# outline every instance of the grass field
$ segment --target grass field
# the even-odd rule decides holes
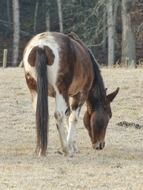
[[[97,151],[93,150],[86,130],[83,125],[82,120],[84,109],[83,107],[80,117],[78,128],[77,142],[80,152],[73,158],[63,156],[58,153],[60,146],[58,134],[56,129],[53,115],[54,113],[54,100],[49,97],[50,125],[48,151],[46,158],[37,158],[34,154],[36,136],[35,127],[35,118],[31,103],[30,95],[25,82],[23,69],[17,68],[8,68],[6,69],[0,69],[0,190],[142,190],[143,188],[143,103],[143,69],[102,69],[102,74],[104,78],[105,84],[109,92],[113,91],[116,87],[120,87],[120,91],[116,98],[112,104],[112,108],[113,116],[108,126],[106,137],[106,147],[101,151]],[[125,123],[130,124],[126,126],[123,124]]]

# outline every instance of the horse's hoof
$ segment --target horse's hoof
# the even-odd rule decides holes
[[[46,154],[46,151],[41,149],[42,148],[36,147],[35,154],[39,157],[43,157],[44,156],[45,158]]]
[[[65,157],[66,156],[69,154],[69,150],[68,147],[64,147],[62,150]]]
[[[74,152],[70,152],[69,155],[70,158],[74,157],[75,153]]]
[[[74,144],[73,147],[75,153],[78,154],[80,152],[76,144]]]
[[[75,142],[73,142],[69,144],[69,156],[72,157],[76,154],[79,153],[78,147],[77,146]]]

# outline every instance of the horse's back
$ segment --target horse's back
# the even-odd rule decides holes
[[[70,94],[75,94],[82,90],[82,89],[85,85],[87,89],[90,88],[92,81],[92,66],[90,58],[85,47],[84,47],[80,44],[66,35],[60,33],[52,32],[44,32],[33,37],[25,48],[23,61],[24,63],[25,72],[29,74],[30,74],[30,76],[36,80],[35,60],[36,58],[36,49],[37,47],[42,48],[44,49],[47,57],[48,62],[47,63],[48,71],[47,76],[48,74],[48,81],[51,86],[53,86],[54,89],[60,87],[64,82],[66,90],[68,89]]]

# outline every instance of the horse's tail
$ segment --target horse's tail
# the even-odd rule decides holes
[[[48,83],[47,68],[48,60],[46,56],[45,49],[43,48],[37,47],[36,54],[36,62],[35,60],[36,65],[37,79],[37,101],[36,114],[36,118],[37,136],[37,150],[40,155],[44,155],[46,154],[48,133]]]

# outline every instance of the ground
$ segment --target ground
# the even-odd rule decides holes
[[[34,153],[36,136],[35,127],[35,118],[31,103],[30,95],[25,82],[23,69],[19,68],[9,68],[5,69],[0,69],[0,190],[85,190],[143,190],[143,102],[143,69],[102,69],[102,73],[108,92],[113,91],[116,87],[120,87],[120,91],[116,98],[112,104],[112,109],[113,115],[108,126],[106,137],[106,145],[104,150],[98,151],[93,150],[86,130],[83,125],[82,118],[83,118],[84,108],[82,110],[78,126],[77,143],[80,151],[76,156],[72,158],[64,156],[58,153],[60,147],[58,134],[56,129],[53,115],[54,111],[54,100],[49,98],[50,124],[48,151],[46,158],[38,158]]]

